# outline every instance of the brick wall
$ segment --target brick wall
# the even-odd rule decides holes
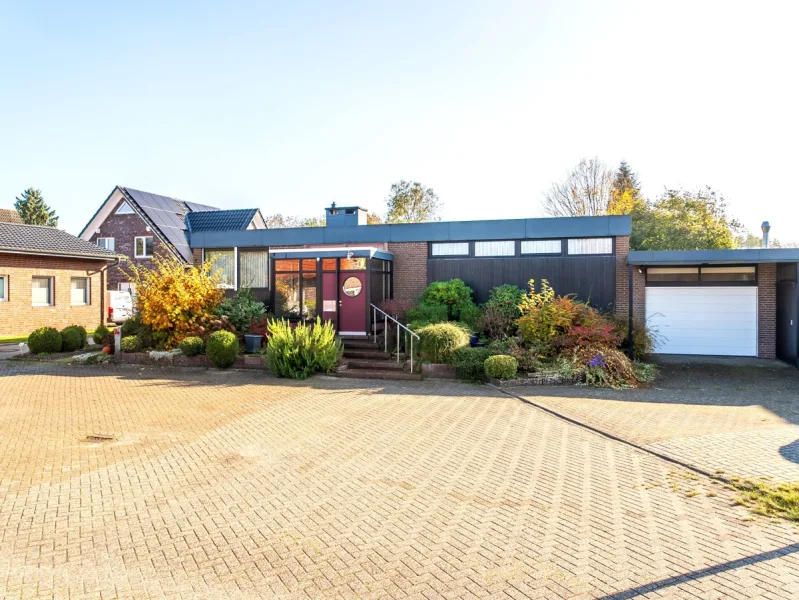
[[[758,268],[758,357],[772,359],[776,357],[776,263],[760,264]]]
[[[0,274],[7,277],[7,301],[0,303],[0,336],[26,335],[38,327],[51,326],[61,329],[70,325],[81,325],[91,331],[102,321],[104,300],[102,271],[106,266],[105,262],[92,260],[4,254],[0,254]],[[54,277],[54,306],[32,306],[32,280],[34,276]],[[73,306],[71,302],[71,277],[90,277],[89,305]]]
[[[203,248],[196,248],[192,250],[192,261],[194,265],[198,267],[202,266],[203,256]]]
[[[147,230],[147,225],[138,214],[126,214],[118,215],[114,213],[125,200],[120,200],[110,216],[105,220],[99,228],[100,233],[93,233],[90,242],[96,243],[97,238],[115,238],[115,251],[120,254],[125,255],[130,261],[138,266],[146,266],[152,263],[152,258],[134,258],[134,237],[149,236],[153,237],[153,254],[174,256],[167,246],[163,244],[154,232]],[[130,278],[125,271],[125,260],[118,266],[109,267],[107,281],[107,290],[118,290],[118,284],[122,282],[128,282]]]
[[[617,315],[628,316],[629,304],[629,272],[627,262],[627,256],[629,252],[629,236],[618,236],[615,242],[616,268],[616,278],[615,311]]]
[[[427,285],[427,274],[428,244],[424,242],[388,242],[388,250],[394,254],[394,298],[416,300]]]

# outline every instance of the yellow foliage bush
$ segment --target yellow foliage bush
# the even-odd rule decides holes
[[[218,287],[219,277],[210,273],[211,264],[206,264],[201,267],[187,267],[173,258],[155,256],[152,260],[152,264],[150,268],[129,264],[126,270],[131,280],[136,286],[136,306],[140,322],[151,327],[153,331],[164,343],[167,348],[174,348],[193,331],[195,324],[203,322],[212,316],[215,308],[223,298],[224,292]]]

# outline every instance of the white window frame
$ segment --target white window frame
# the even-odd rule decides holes
[[[54,306],[54,277],[50,276],[33,276],[31,281],[38,279],[44,279],[48,281],[48,303],[37,303],[33,302],[33,298],[31,296],[31,305],[37,307],[41,307]],[[33,293],[33,282],[32,284],[32,295]]]
[[[520,253],[522,255],[558,255],[562,254],[562,240],[558,239],[552,239],[548,240],[521,240]]]
[[[469,256],[469,242],[431,242],[430,255],[434,257],[463,256]],[[449,251],[436,251],[440,249]]]
[[[474,241],[474,257],[515,257],[516,249],[514,240],[492,240],[490,241]],[[500,248],[497,244],[501,246],[501,251],[497,252]]]
[[[70,277],[70,302],[72,306],[86,306],[91,305],[91,283],[89,277]],[[84,302],[75,302],[73,296],[74,287],[72,287],[73,281],[80,280],[84,281],[86,286],[84,290]]]
[[[0,279],[2,282],[2,288],[0,288],[0,302],[8,302],[8,283],[9,279],[7,275],[0,275]]]
[[[115,214],[120,215],[131,214],[135,214],[135,212],[132,208],[127,201],[124,201],[115,212]]]
[[[103,248],[110,251],[115,251],[115,238],[111,237],[98,237],[96,241],[98,247]],[[104,244],[99,243],[103,240]],[[110,248],[108,242],[110,239]]]
[[[567,250],[568,255],[613,255],[613,237],[601,237],[599,238],[572,238],[568,239]],[[608,248],[592,248],[592,246],[598,246],[600,243]]]
[[[147,249],[146,246],[146,240],[148,239],[152,240],[153,253],[154,251],[154,236],[135,236],[134,239],[134,258],[152,258],[154,254],[146,254]],[[144,254],[139,254],[138,252],[137,243],[139,239],[145,240],[143,246]]]

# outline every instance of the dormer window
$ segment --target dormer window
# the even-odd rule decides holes
[[[117,210],[115,214],[119,215],[130,214],[134,214],[133,210],[127,202],[123,202]]]

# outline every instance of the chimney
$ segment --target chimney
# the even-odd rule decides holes
[[[766,250],[769,246],[769,237],[770,225],[768,221],[764,221],[761,226],[761,230],[763,235],[762,238],[762,248]]]
[[[326,209],[326,227],[358,226],[367,224],[367,210],[357,206],[341,207],[337,207],[334,201],[330,207]]]

